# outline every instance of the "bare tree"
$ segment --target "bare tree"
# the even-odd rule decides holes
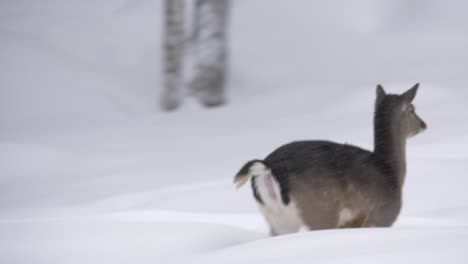
[[[164,87],[161,99],[161,105],[164,110],[174,110],[181,104],[182,96],[181,92],[182,78],[182,69],[184,53],[184,0],[165,0],[165,15],[164,13],[165,23],[163,41],[163,47],[164,83]]]
[[[228,13],[230,4],[228,0],[196,0],[194,10],[194,31],[195,59],[194,78],[191,84],[191,87],[200,100],[205,106],[210,107],[218,106],[225,103],[225,88],[227,65],[227,46],[226,39],[227,31]]]

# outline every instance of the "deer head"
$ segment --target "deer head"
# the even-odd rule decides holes
[[[416,95],[419,85],[418,83],[407,91],[400,95],[388,95],[380,84],[377,87],[376,112],[383,112],[390,120],[393,126],[399,128],[399,132],[406,138],[414,136],[427,129],[427,124],[415,113],[415,107],[412,103]]]

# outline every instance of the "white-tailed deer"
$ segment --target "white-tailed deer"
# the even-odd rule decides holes
[[[415,135],[426,129],[426,124],[415,112],[415,108],[412,102],[415,97],[419,84],[416,85],[401,95],[386,94],[382,86],[378,85],[374,119],[374,152],[365,150],[355,146],[324,141],[302,141],[289,143],[275,150],[263,160],[253,160],[244,165],[233,180],[239,188],[250,179],[254,196],[262,212],[270,226],[272,236],[307,230],[360,227],[387,227],[392,225],[398,216],[402,203],[402,188],[406,173],[406,162],[405,151],[407,138]]]

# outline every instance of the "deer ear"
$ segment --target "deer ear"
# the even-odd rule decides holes
[[[379,83],[376,88],[376,93],[377,97],[376,102],[378,103],[384,98],[386,94],[383,88]]]
[[[416,95],[419,85],[419,83],[416,83],[414,86],[404,93],[403,92],[402,96],[406,102],[411,103],[414,99]]]

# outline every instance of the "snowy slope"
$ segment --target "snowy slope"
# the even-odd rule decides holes
[[[468,197],[466,193],[468,154],[468,114],[464,101],[468,94],[466,73],[468,40],[462,2],[448,1],[443,7],[433,0],[415,17],[399,10],[397,22],[393,19],[399,9],[386,1],[331,1],[325,5],[303,0],[295,2],[263,0],[234,2],[232,27],[232,70],[229,106],[207,111],[188,99],[180,111],[168,114],[159,113],[158,107],[161,0],[56,1],[3,0],[0,6],[0,263],[365,263],[465,263],[468,259]],[[231,178],[246,160],[263,157],[282,143],[300,139],[330,139],[370,148],[372,143],[372,111],[376,83],[382,82],[387,91],[402,92],[417,81],[422,83],[416,102],[418,114],[428,123],[429,130],[408,142],[408,174],[404,189],[404,207],[396,226],[390,229],[329,230],[270,238],[248,188],[235,191]]]

